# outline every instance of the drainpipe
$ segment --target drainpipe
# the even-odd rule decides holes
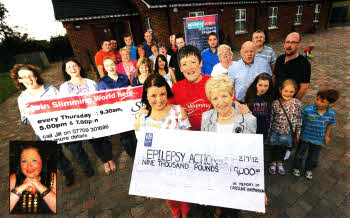
[[[169,0],[166,0],[166,7],[167,5],[166,10],[168,25],[169,32],[170,34],[168,35],[172,35],[173,34],[171,24],[169,10],[170,9],[169,6]]]

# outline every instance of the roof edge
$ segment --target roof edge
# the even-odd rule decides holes
[[[85,20],[99,19],[110,18],[124,17],[131,16],[136,16],[140,14],[138,13],[127,13],[125,14],[106,15],[94,16],[84,17],[68,18],[58,19],[55,21],[64,22],[76,21]]]

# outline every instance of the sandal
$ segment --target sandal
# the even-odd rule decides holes
[[[111,170],[110,166],[108,162],[104,163],[104,170],[106,174],[109,174]]]
[[[269,173],[273,175],[277,174],[276,173],[276,164],[274,163],[273,162],[269,168]]]
[[[294,176],[299,177],[300,177],[300,170],[298,169],[293,169],[293,172]]]
[[[306,179],[307,179],[311,180],[312,178],[312,171],[306,171],[306,176],[305,174]]]
[[[116,171],[116,166],[113,160],[109,160],[111,161],[108,161],[110,168],[112,171]]]
[[[279,163],[278,166],[278,173],[281,175],[285,175],[285,171],[282,163]]]

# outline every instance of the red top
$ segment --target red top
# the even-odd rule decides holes
[[[200,82],[196,83],[190,83],[185,79],[178,82],[173,85],[172,90],[175,98],[169,99],[169,103],[174,104],[181,105],[187,114],[192,127],[190,128],[193,130],[200,130],[201,124],[202,114],[206,111],[211,110],[212,106],[210,102],[207,98],[205,92],[205,84],[210,77],[206,75],[202,74],[203,77]]]
[[[115,61],[117,62],[115,54],[112,51],[108,52],[108,53],[102,50],[101,50],[97,52],[95,56],[95,62],[97,66],[103,66],[103,59],[108,56],[114,58]],[[106,73],[107,72],[103,67],[103,71]]]
[[[310,45],[309,47],[305,48],[304,51],[304,52],[312,50],[311,49]]]

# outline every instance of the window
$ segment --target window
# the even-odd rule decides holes
[[[314,18],[313,22],[319,22],[320,12],[321,5],[320,4],[316,4],[315,7]]]
[[[195,17],[200,16],[204,16],[204,12],[202,11],[198,11],[200,12],[189,12],[189,17]]]
[[[304,6],[301,5],[297,6],[297,9],[295,21],[294,25],[298,25],[302,24],[302,15],[303,7]]]
[[[235,12],[235,33],[237,34],[242,33],[246,33],[246,9],[236,9]]]
[[[145,25],[146,31],[152,30],[150,19],[151,18],[147,17],[145,19]]]
[[[268,29],[276,29],[277,27],[277,19],[278,11],[278,7],[269,7],[269,18]]]

